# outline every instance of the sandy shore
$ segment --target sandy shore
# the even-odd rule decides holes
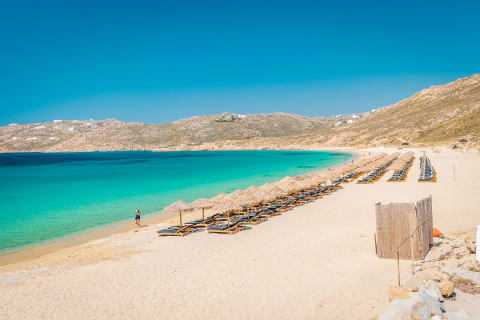
[[[156,317],[164,318],[265,319],[279,318],[310,319],[367,319],[378,314],[386,307],[388,286],[396,282],[396,265],[394,261],[377,259],[374,252],[373,235],[375,228],[374,204],[380,201],[384,203],[410,201],[433,195],[434,226],[447,233],[473,229],[480,221],[480,155],[439,149],[428,153],[438,173],[438,183],[417,183],[419,169],[417,158],[405,183],[386,183],[389,173],[376,183],[368,185],[346,184],[343,189],[329,196],[293,210],[243,232],[230,236],[216,235],[199,232],[184,238],[157,238],[154,231],[167,225],[170,221],[144,227],[139,230],[120,233],[73,247],[64,248],[36,259],[0,267],[0,319],[144,319]],[[401,271],[408,275],[409,264],[404,262]],[[455,166],[455,181],[452,175]]]

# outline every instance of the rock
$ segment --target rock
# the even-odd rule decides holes
[[[455,258],[450,258],[452,259],[445,260],[443,263],[443,267],[447,269],[455,268],[458,267],[459,263],[459,260]]]
[[[446,255],[452,252],[453,249],[452,246],[446,246],[441,249],[441,253],[442,255]]]
[[[426,290],[422,287],[423,288],[420,288],[418,293],[419,295],[423,300],[423,301],[428,308],[426,308],[430,314],[430,315],[427,316],[434,315],[440,315],[445,312],[445,308],[439,299],[437,299],[433,296],[431,294],[430,290]],[[438,289],[435,285],[436,290],[438,290],[438,293],[441,298],[441,294]],[[422,315],[426,315],[425,311],[423,311]]]
[[[450,276],[448,274],[444,273],[443,272],[440,278],[440,280],[441,282],[450,281]]]
[[[476,243],[476,239],[475,236],[469,236],[467,237],[463,240],[467,243],[469,242],[473,243]]]
[[[389,302],[390,302],[396,299],[408,299],[410,298],[409,293],[413,292],[408,288],[403,287],[399,286],[391,286],[389,289]]]
[[[468,270],[476,272],[480,272],[480,263],[475,260],[468,260],[464,262],[461,265],[462,268]]]
[[[476,244],[475,244],[471,242],[467,242],[466,247],[470,253],[475,254],[476,252]]]
[[[425,297],[427,295],[433,299],[434,301],[443,302],[443,297],[437,285],[434,281],[425,281],[425,285],[419,289],[419,293],[420,295]]]
[[[417,292],[421,286],[422,287],[424,285],[424,281],[420,279],[415,277],[416,278],[411,278],[405,285],[405,287],[409,289],[413,292]]]
[[[466,270],[462,268],[457,268],[449,270],[449,274],[453,275],[452,276],[452,281],[454,282],[467,280],[477,284],[480,284],[480,272],[475,272],[470,270]]]
[[[439,271],[433,270],[424,270],[426,271],[418,272],[415,277],[418,279],[423,280],[430,280],[439,281],[437,282],[444,280],[450,280],[450,277],[447,275]]]
[[[454,291],[454,283],[450,281],[442,281],[438,286],[439,289],[443,297],[450,297]]]
[[[413,296],[406,300],[400,299],[393,300],[388,306],[387,309],[378,316],[378,320],[396,320],[429,319],[431,315],[430,307],[426,304],[423,298],[417,294]]]

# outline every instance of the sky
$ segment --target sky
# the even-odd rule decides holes
[[[0,1],[0,124],[42,122],[57,119],[99,119],[114,118],[125,121],[139,121],[149,123],[163,123],[187,117],[225,112],[244,113],[288,112],[309,116],[323,116],[360,112],[395,103],[426,87],[445,83],[480,72],[480,25],[478,21],[480,1],[281,1],[180,1],[88,1],[18,1]]]

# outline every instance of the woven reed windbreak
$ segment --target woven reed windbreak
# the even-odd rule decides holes
[[[411,260],[413,252],[413,260],[420,260],[424,258],[428,252],[430,247],[433,243],[433,237],[432,200],[431,196],[414,203],[392,203],[384,205],[380,204],[375,205],[376,217],[376,232],[377,254],[378,258],[396,259],[398,249],[400,259]]]

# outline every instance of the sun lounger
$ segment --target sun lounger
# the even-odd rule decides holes
[[[186,225],[190,225],[194,227],[201,228],[207,227],[223,217],[225,215],[221,214],[216,214],[214,215],[213,215],[204,219],[200,219],[185,223]]]
[[[244,229],[246,227],[242,224],[248,220],[245,219],[233,219],[230,224],[222,224],[212,225],[207,228],[207,231],[210,233],[234,234]]]
[[[252,212],[247,215],[240,217],[244,220],[242,224],[251,225],[256,225],[267,220],[267,218],[265,217],[260,216],[260,211],[255,211],[253,212]]]
[[[182,226],[173,226],[166,229],[160,230],[156,232],[160,236],[180,236],[182,237],[193,232],[197,231],[198,230],[194,227],[190,225],[186,225]]]

